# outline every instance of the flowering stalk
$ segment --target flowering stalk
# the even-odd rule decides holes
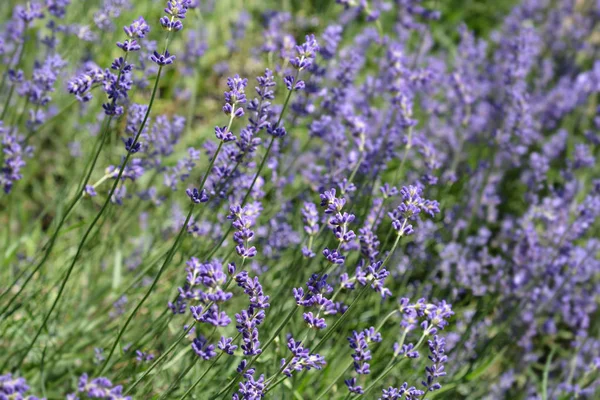
[[[356,398],[362,397],[367,395],[374,387],[377,383],[383,379],[395,368],[401,363],[410,358],[407,356],[405,356],[397,360],[396,361],[397,356],[395,355],[390,361],[387,366],[384,370],[364,391],[364,393],[356,395]],[[424,341],[427,336],[427,332],[424,332],[417,343],[412,349],[412,351],[416,351],[420,348]],[[403,343],[406,336],[406,332],[404,332],[401,339]]]
[[[207,374],[216,364],[217,362],[220,358],[226,352],[220,352],[214,359],[207,369],[203,372],[201,376],[199,376],[183,395],[178,400],[182,400],[186,398],[197,386]],[[237,332],[239,333],[233,338],[233,342],[234,342],[241,336],[241,332]]]
[[[288,76],[284,79],[288,90],[288,92],[278,119],[274,125],[267,128],[272,137],[257,171],[248,190],[242,200],[240,206],[244,207],[265,164],[276,138],[286,135],[285,129],[281,125],[293,91],[304,89],[305,85],[304,81],[298,79],[300,72],[312,66],[319,48],[314,35],[308,35],[305,42],[300,46],[296,46],[297,56],[290,59],[290,63],[296,70],[295,75]],[[213,249],[207,258],[211,258],[221,246],[232,230],[234,226],[230,226],[219,242]]]
[[[231,140],[231,127],[234,119],[243,116],[243,108],[236,109],[237,105],[245,103],[244,89],[247,82],[237,76],[228,80],[228,84],[232,92],[226,93],[226,104],[223,109],[230,117],[228,124],[224,129],[216,128],[216,135],[220,140],[219,145],[211,160],[198,189],[188,189],[186,192],[192,202],[189,212],[183,225],[174,243],[170,249],[166,258],[151,286],[129,317],[124,325],[119,332],[116,339],[111,348],[109,355],[107,356],[101,372],[106,368],[108,361],[114,352],[119,341],[134,316],[153,290],[160,277],[171,261],[184,233],[187,229],[196,204],[208,201],[208,197],[205,193],[204,186],[224,143]],[[168,355],[186,335],[182,335],[162,356],[155,360],[151,368],[152,369]],[[150,369],[138,379],[133,386],[136,386],[149,372]]]
[[[258,178],[259,177],[268,157],[273,145],[275,140],[279,136],[273,135],[265,153],[257,171],[250,186],[243,199],[241,204],[242,208],[246,203]],[[282,110],[276,123],[274,127],[275,129],[279,128],[286,110],[288,106],[293,90],[289,90],[284,103]],[[294,81],[297,81],[300,72],[300,68],[296,73]]]

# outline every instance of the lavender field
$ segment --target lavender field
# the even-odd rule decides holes
[[[0,400],[43,399],[423,400],[427,399],[600,400],[600,161],[600,0],[0,0]]]

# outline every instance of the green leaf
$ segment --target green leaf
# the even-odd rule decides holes
[[[118,249],[115,253],[115,258],[113,272],[112,287],[113,289],[117,289],[121,284],[122,278],[122,253],[120,249]]]
[[[469,381],[476,379],[486,372],[487,370],[501,358],[506,350],[505,348],[499,352],[492,358],[490,358],[466,376],[466,380]]]

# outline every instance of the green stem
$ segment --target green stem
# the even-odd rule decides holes
[[[112,116],[106,120],[106,124],[102,134],[98,138],[98,145],[90,167],[82,179],[75,195],[68,207],[66,211],[61,218],[52,236],[49,241],[44,247],[46,249],[42,258],[14,296],[10,300],[0,313],[0,316],[4,316],[5,314],[16,300],[16,299],[20,298],[21,294],[36,273],[42,268],[52,251],[57,237],[66,220],[67,217],[74,208],[81,198],[81,194],[85,186],[90,178],[99,156],[101,150],[107,137]],[[15,286],[21,278],[23,274],[20,274],[9,287],[9,289],[0,295],[1,300],[10,290],[10,288]]]
[[[351,368],[353,364],[349,364],[345,369],[343,369],[341,373],[335,378],[333,380],[330,384],[324,391],[320,393],[316,399],[317,400],[319,400],[323,398],[335,385],[339,380],[343,378],[347,371]]]
[[[262,160],[258,170],[254,177],[251,185],[242,201],[241,207],[245,205],[247,200],[251,193],[256,181],[260,175],[268,157],[273,144],[276,137],[273,136],[265,154]],[[275,125],[275,128],[279,127],[289,103],[293,90],[289,90],[281,112],[277,121]],[[300,71],[298,70],[295,75],[294,82],[297,81]]]
[[[177,378],[176,380],[171,383],[167,389],[161,396],[158,400],[162,400],[168,397],[169,395],[181,381],[197,363],[199,359],[199,357],[195,357],[194,359],[186,369],[186,370],[181,373]]]
[[[132,391],[156,366],[173,351],[178,344],[185,338],[195,325],[196,321],[194,321],[189,327],[188,329],[183,332],[180,336],[161,356],[157,358],[147,370],[145,370],[143,374],[126,390],[124,394],[126,395]],[[183,225],[187,227],[187,224]]]
[[[397,183],[399,177],[399,173],[403,170],[408,154],[409,151],[412,147],[412,141],[413,127],[411,126],[410,125],[409,129],[407,142],[403,155],[400,166],[396,169],[394,177],[394,183]]]
[[[9,93],[5,102],[5,103],[0,119],[1,120],[3,121],[5,117],[10,104],[14,90],[15,85],[13,83],[10,88]]]
[[[542,400],[547,400],[548,398],[548,381],[549,373],[553,357],[556,349],[554,347],[548,357],[544,370],[543,374],[542,391]]]
[[[357,397],[366,396],[370,392],[377,383],[383,379],[397,366],[403,361],[409,359],[405,356],[395,361],[395,357],[389,362],[387,367],[384,370],[381,375],[380,375],[365,389],[363,394]],[[415,352],[419,348],[423,342],[426,335],[424,332],[420,339],[413,349]],[[403,333],[400,346],[403,344],[407,333],[406,329]]]
[[[196,387],[201,381],[217,362],[219,359],[224,353],[222,352],[216,356],[211,364],[204,372],[194,383],[180,398],[180,400],[182,400],[186,398]]]
[[[169,264],[173,256],[175,250],[187,228],[188,224],[193,212],[194,204],[192,204],[185,221],[179,232],[177,237],[158,273],[152,283],[150,287],[146,292],[144,296],[129,316],[124,325],[120,330],[113,344],[109,353],[106,357],[105,361],[100,371],[99,376],[103,373],[107,367],[110,360],[119,342],[125,331],[135,315],[154,289],[163,272]]]
[[[42,259],[31,273],[15,295],[11,299],[5,308],[0,312],[0,316],[3,316],[13,303],[19,296],[36,273],[42,268],[49,256],[54,246],[55,241],[68,216],[82,197],[82,193],[92,174],[107,136],[113,116],[109,116],[106,120],[103,132],[98,138],[92,161],[86,168],[87,173],[84,174],[73,199],[64,215],[62,216],[54,233],[49,242],[44,246],[46,250]],[[22,276],[21,273],[9,288],[14,286]],[[123,70],[121,67],[117,77],[118,83]],[[59,115],[74,103],[74,102],[62,110],[56,115]],[[8,291],[8,290],[0,295],[0,300]],[[128,52],[123,60],[127,61]],[[116,102],[115,98],[112,103]]]
[[[258,169],[248,190],[242,201],[241,206],[243,207],[246,203],[259,176],[265,164],[274,143],[276,137],[272,135],[272,137],[265,154]]]
[[[349,316],[352,309],[353,309],[360,299],[367,291],[370,287],[370,282],[367,282],[352,301],[347,309],[340,318],[336,320],[334,324],[328,329],[324,335],[319,341],[312,349],[313,352],[317,352],[330,336],[335,332],[336,328],[342,324]],[[382,263],[381,268],[385,266],[398,245],[400,239],[403,235],[399,233],[393,246],[391,250],[388,254]],[[275,380],[281,373],[284,370],[280,368],[278,372],[272,380]],[[399,232],[403,232],[406,222],[405,220],[402,227]]]
[[[120,169],[114,184],[102,207],[88,228],[81,240],[74,258],[61,285],[59,292],[52,305],[49,311],[44,318],[42,324],[17,365],[20,366],[27,356],[44,328],[51,315],[58,303],[79,257],[88,237],[99,220],[105,211],[118,185],[128,161],[131,156],[131,150],[135,145],[144,128],[154,101],[163,66],[159,67],[155,83],[147,111],[138,131],[135,137],[132,145]],[[75,196],[81,196],[78,192]],[[100,146],[98,152],[100,151],[102,146]],[[108,130],[109,123],[106,125]],[[113,103],[117,100],[114,98]],[[90,175],[92,170],[90,169]]]

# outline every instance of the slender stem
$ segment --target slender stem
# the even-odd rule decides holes
[[[316,399],[316,400],[320,400],[321,399],[332,389],[339,380],[343,378],[343,377],[346,373],[352,366],[352,364],[349,364],[346,368],[342,370],[342,371],[337,377],[333,379],[329,386],[322,392],[320,393]]]
[[[265,164],[276,137],[272,135],[272,138],[265,154],[249,188],[244,198],[243,198],[241,206],[243,207],[246,203],[258,178]],[[284,115],[289,103],[293,90],[289,90],[281,112],[277,121],[275,125],[276,128],[280,126]],[[298,70],[295,75],[294,82],[297,81],[300,71]]]
[[[552,361],[556,348],[553,348],[549,356],[548,357],[544,370],[543,374],[542,389],[542,400],[547,400],[548,398],[548,380],[550,369],[552,362]]]
[[[217,362],[219,359],[224,353],[222,352],[216,356],[211,364],[204,372],[194,383],[180,398],[180,400],[182,400],[186,398],[196,387],[201,381]]]
[[[163,393],[159,399],[160,400],[167,398],[169,395],[181,381],[197,363],[199,359],[199,357],[194,357],[194,359],[186,369],[185,371],[184,371],[180,374],[179,375],[176,380],[172,382],[164,393]]]
[[[108,205],[111,200],[129,159],[131,155],[131,150],[135,145],[144,128],[154,101],[158,86],[162,70],[162,65],[158,71],[150,101],[145,116],[135,137],[132,145],[128,151],[125,159],[119,171],[119,173],[111,190],[98,214],[95,217],[82,238],[75,255],[65,277],[62,282],[59,292],[52,305],[49,311],[44,318],[43,322],[18,364],[20,366],[34,345],[58,303],[86,242],[93,229],[107,208]],[[82,196],[78,192],[75,196]],[[115,97],[113,104],[117,101]],[[102,146],[100,146],[98,152],[100,151]],[[106,125],[108,130],[109,123]],[[108,119],[110,123],[111,118]],[[91,174],[92,168],[89,173]]]
[[[366,396],[380,380],[384,379],[394,368],[404,361],[409,358],[405,356],[395,361],[394,360],[395,358],[392,359],[388,365],[384,370],[381,375],[380,375],[365,389],[363,394],[357,396],[357,397]],[[421,337],[417,344],[412,349],[416,351],[420,347],[423,342],[425,337],[428,335],[424,332]],[[405,331],[401,340],[403,345],[406,335],[407,331]]]
[[[286,379],[289,377],[285,376],[284,376],[279,379],[279,380],[269,387],[267,389],[265,393],[265,394],[276,387]]]
[[[4,120],[5,117],[9,107],[12,96],[14,92],[15,85],[13,83],[10,88],[9,93],[5,102],[4,107],[2,113],[0,117],[0,120]]]
[[[42,267],[48,258],[54,246],[55,241],[68,216],[82,197],[82,193],[92,174],[108,134],[111,122],[114,116],[109,116],[105,121],[103,132],[98,138],[96,143],[96,147],[92,161],[86,168],[88,172],[84,174],[72,201],[66,211],[61,218],[55,231],[49,242],[45,246],[46,250],[42,259],[31,273],[15,295],[11,299],[5,308],[0,312],[0,316],[4,315],[11,305],[17,299],[33,277]],[[118,83],[123,71],[121,66],[117,78]],[[21,274],[9,288],[14,286],[22,276]],[[74,103],[74,102],[62,110],[56,115],[59,115]],[[124,58],[126,62],[129,53],[127,53]],[[0,295],[0,300],[8,291]],[[117,101],[115,97],[113,104]]]
[[[14,296],[10,299],[8,303],[0,313],[2,317],[8,311],[16,299],[18,299],[33,277],[43,266],[48,258],[54,246],[57,237],[66,220],[67,217],[74,208],[81,198],[82,190],[89,180],[97,161],[102,148],[108,135],[109,127],[113,117],[111,117],[106,120],[105,127],[102,134],[98,137],[98,146],[88,171],[84,176],[73,198],[66,211],[61,218],[53,234],[48,243],[44,246],[46,250],[42,258]],[[0,299],[9,292],[10,288],[15,286],[23,275],[21,273],[10,286],[9,289],[0,295]]]
[[[184,331],[176,341],[159,357],[155,360],[149,368],[145,370],[143,374],[126,390],[124,394],[126,395],[132,391],[156,366],[174,350],[177,345],[181,342],[183,338],[185,338],[195,325],[196,321],[194,321],[189,327],[188,329]],[[183,225],[186,226],[187,224]]]
[[[412,140],[413,128],[411,125],[409,128],[407,142],[400,165],[396,170],[394,176],[394,183],[398,182],[399,174],[403,169],[408,155],[409,150],[412,148]]]
[[[13,122],[10,127],[9,133],[12,134],[12,132],[20,126],[23,118],[26,113],[27,108],[30,102],[30,101],[29,97],[26,97],[21,111],[18,117]]]
[[[394,315],[399,312],[401,312],[397,309],[391,311],[380,323],[375,330],[375,332],[380,332],[381,329],[386,322]]]
[[[105,361],[100,371],[99,376],[103,373],[107,367],[110,360],[122,336],[135,315],[154,289],[163,272],[169,264],[173,257],[174,251],[186,230],[194,208],[194,204],[192,204],[185,221],[179,232],[177,237],[167,256],[154,280],[142,299],[136,306],[129,316],[124,325],[120,330],[113,344],[109,353],[106,357]]]
[[[248,190],[241,203],[242,207],[245,205],[259,176],[265,164],[274,143],[276,137],[272,135],[272,137],[265,154],[258,169]]]
[[[358,293],[341,317],[337,319],[333,325],[328,329],[324,335],[319,341],[312,349],[313,353],[319,350],[321,346],[325,344],[326,340],[334,333],[336,328],[342,324],[349,316],[351,311],[355,306],[358,302],[361,297],[365,294],[370,286],[370,282],[367,282],[363,287]],[[385,266],[398,245],[400,239],[403,235],[399,233],[393,246],[391,250],[386,257],[382,263],[381,268]],[[276,380],[283,370],[282,367],[277,373],[272,380]],[[405,227],[406,221],[404,221],[403,225],[399,232],[403,232]]]
[[[344,195],[347,188],[352,183],[355,176],[361,164],[362,164],[364,152],[361,152],[361,154],[359,158],[356,163],[355,167],[353,169],[349,178],[348,179],[347,183],[341,192],[342,195]]]
[[[214,165],[216,159],[223,145],[223,141],[220,141],[217,149],[209,164],[206,173],[205,173],[200,185],[199,191],[201,191],[204,187],[206,181],[211,172]]]

